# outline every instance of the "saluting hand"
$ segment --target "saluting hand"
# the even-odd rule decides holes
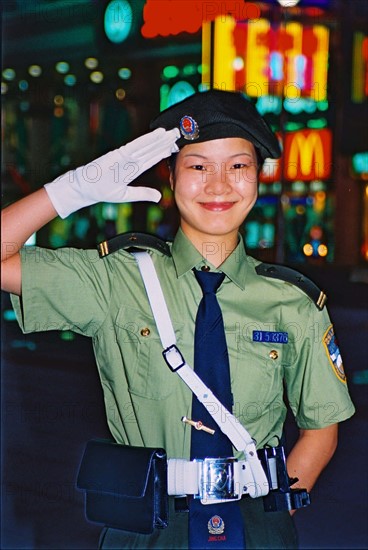
[[[72,213],[84,207],[100,202],[110,202],[117,203],[126,202],[147,201],[158,202],[162,196],[159,191],[151,188],[143,187],[129,187],[130,183],[142,173],[163,159],[178,151],[176,141],[181,135],[177,128],[167,131],[163,128],[159,128],[115,150],[110,152],[87,164],[65,174],[44,186],[55,209],[61,218],[65,218]]]

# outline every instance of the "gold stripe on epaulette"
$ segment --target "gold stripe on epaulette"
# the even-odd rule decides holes
[[[108,242],[106,241],[99,243],[99,248],[100,256],[103,257],[109,254]]]
[[[318,299],[316,303],[319,308],[322,310],[325,304],[327,299],[327,295],[322,291],[321,291]]]

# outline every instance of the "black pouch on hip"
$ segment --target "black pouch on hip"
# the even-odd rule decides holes
[[[167,458],[165,450],[160,448],[154,448],[134,447],[118,444],[112,441],[95,439],[87,443],[81,463],[77,480],[77,488],[85,491],[85,500],[86,516],[89,521],[103,524],[109,527],[145,534],[151,534],[155,528],[165,528],[168,524],[167,467]]]

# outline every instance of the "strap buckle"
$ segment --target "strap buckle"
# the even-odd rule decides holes
[[[166,362],[170,369],[174,372],[183,367],[186,363],[184,358],[180,351],[175,344],[174,344],[163,350],[162,354]]]
[[[206,458],[202,461],[196,460],[196,462],[201,462],[199,470],[199,494],[193,498],[201,498],[202,504],[210,504],[222,502],[226,502],[240,500],[243,491],[236,490],[241,486],[236,478],[236,470],[234,466],[238,461],[236,458],[231,457],[229,458]]]

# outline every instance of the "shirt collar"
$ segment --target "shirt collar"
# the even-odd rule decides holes
[[[211,270],[224,272],[227,277],[244,291],[247,269],[247,265],[245,248],[243,238],[239,234],[239,242],[236,248],[226,259],[218,269],[213,266],[210,261],[205,259],[186,236],[180,228],[179,228],[172,245],[171,251],[175,268],[178,278],[194,268],[200,269],[202,266],[207,265],[211,267]]]

